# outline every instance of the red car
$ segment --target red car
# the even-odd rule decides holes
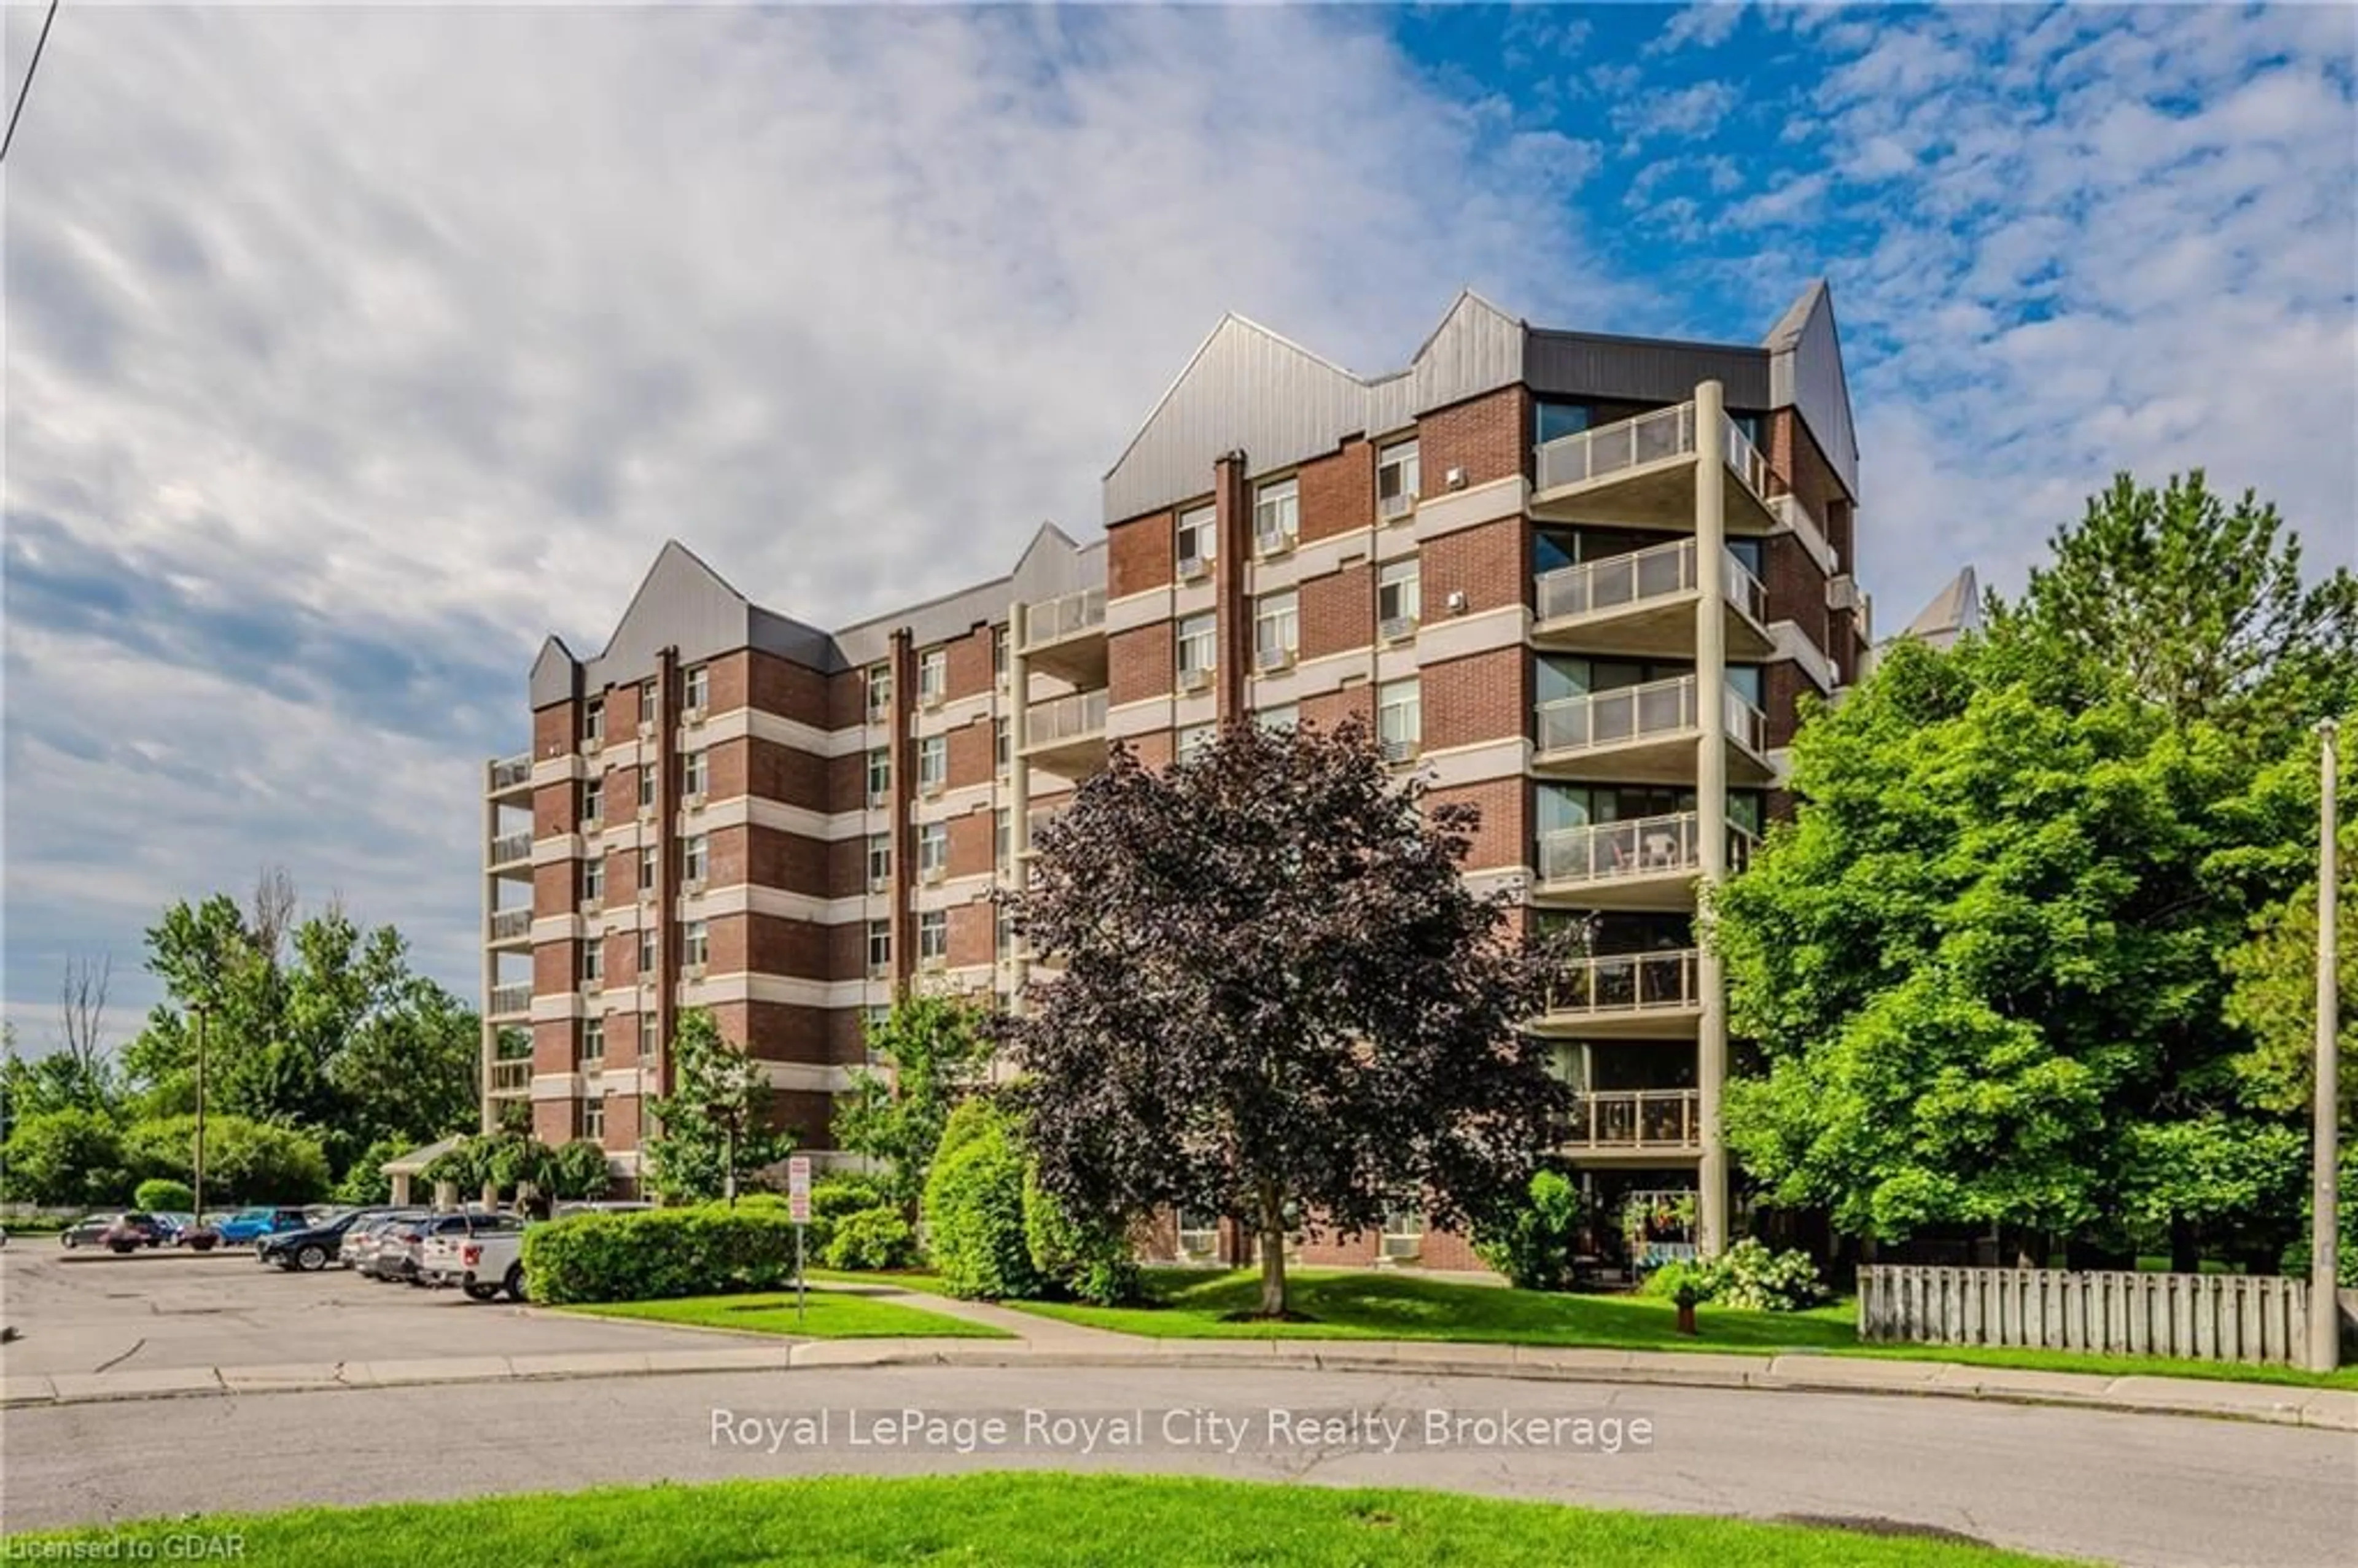
[[[170,1238],[170,1229],[166,1224],[150,1214],[132,1212],[123,1215],[102,1233],[99,1238],[100,1243],[117,1254],[127,1254],[142,1247],[153,1249],[162,1245]]]

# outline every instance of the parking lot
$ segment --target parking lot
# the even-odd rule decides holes
[[[545,1310],[467,1301],[460,1292],[375,1282],[341,1269],[295,1274],[257,1265],[249,1249],[213,1255],[66,1253],[51,1238],[22,1238],[0,1249],[0,1322],[17,1335],[0,1348],[0,1375],[80,1373],[123,1370],[643,1350],[711,1346],[709,1336],[643,1325],[578,1318]]]

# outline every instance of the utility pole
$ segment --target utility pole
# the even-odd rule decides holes
[[[200,1002],[190,1007],[197,1024],[196,1136],[193,1158],[193,1198],[196,1227],[201,1230],[204,1223],[203,1174],[205,1114],[205,1066],[208,1005]]]
[[[2333,1371],[2339,1360],[2340,1315],[2337,1291],[2337,1197],[2339,1163],[2337,850],[2338,784],[2337,725],[2329,718],[2320,722],[2321,779],[2320,872],[2318,914],[2311,1266],[2309,1317],[2310,1366],[2317,1371]]]

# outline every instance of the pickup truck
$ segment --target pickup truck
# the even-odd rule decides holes
[[[431,1236],[425,1242],[416,1269],[418,1280],[437,1289],[458,1285],[471,1300],[488,1302],[504,1292],[515,1303],[526,1299],[521,1253],[524,1227],[487,1228],[471,1234],[462,1230]]]

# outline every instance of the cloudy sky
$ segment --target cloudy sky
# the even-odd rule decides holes
[[[1865,450],[1861,575],[1895,628],[1963,562],[2012,587],[2049,531],[2118,468],[2155,478],[2194,464],[2276,498],[2326,561],[2353,558],[2358,403],[2353,10],[2341,5],[1811,11],[1694,7],[813,10],[122,9],[65,5],[5,168],[5,1007],[33,1048],[47,1045],[66,957],[108,951],[135,970],[142,929],[170,897],[246,885],[265,860],[410,935],[424,968],[472,992],[480,760],[525,745],[525,669],[546,631],[594,651],[664,537],[676,535],[764,603],[830,625],[1001,572],[1043,517],[1090,535],[1103,470],[1203,335],[1232,308],[1364,372],[1397,367],[1465,285],[1546,326],[1755,341],[1811,277],[1832,278]],[[8,5],[5,82],[21,80],[41,9]],[[115,988],[128,1014],[154,994],[135,973]]]

